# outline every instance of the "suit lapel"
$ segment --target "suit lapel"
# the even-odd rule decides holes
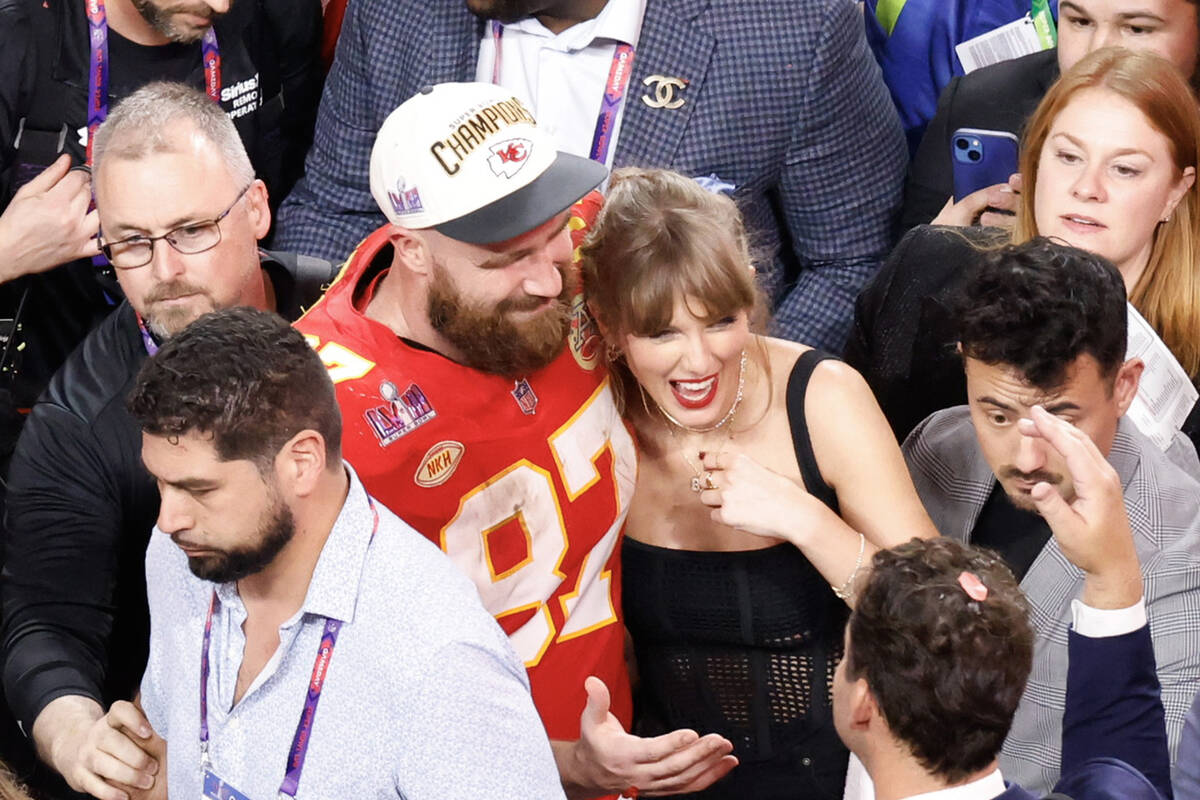
[[[691,116],[699,101],[716,44],[715,38],[695,25],[695,19],[707,8],[708,0],[648,0],[635,56],[634,71],[627,97],[614,159],[614,164],[651,164],[667,166],[673,163]],[[645,82],[650,75],[687,80],[686,88],[675,91],[675,98],[684,100],[683,105],[674,109],[652,107],[646,100],[655,100],[656,81]]]

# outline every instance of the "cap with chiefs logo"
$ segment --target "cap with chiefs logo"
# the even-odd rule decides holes
[[[446,83],[428,87],[402,104],[387,117],[377,135],[370,159],[370,188],[377,203],[392,224],[412,229],[432,228],[454,239],[480,244],[503,241],[532,230],[564,210],[604,180],[608,170],[600,163],[556,150],[553,138],[539,130],[531,113],[512,93],[489,83]]]

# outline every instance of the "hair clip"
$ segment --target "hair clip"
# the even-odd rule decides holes
[[[988,590],[978,576],[970,572],[964,571],[959,574],[957,579],[959,584],[967,595],[973,600],[981,602],[986,600],[988,594]]]

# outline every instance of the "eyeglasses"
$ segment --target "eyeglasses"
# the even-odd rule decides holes
[[[101,240],[100,249],[113,267],[120,269],[132,269],[144,266],[152,261],[155,241],[164,240],[178,253],[188,255],[201,253],[211,249],[221,242],[221,233],[219,224],[234,208],[253,184],[253,182],[241,190],[231,204],[212,220],[191,222],[171,230],[160,236],[135,235],[116,242],[105,242]]]

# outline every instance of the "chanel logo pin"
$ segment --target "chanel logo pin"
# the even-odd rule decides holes
[[[646,105],[656,108],[676,109],[684,105],[685,101],[682,97],[676,97],[676,90],[683,91],[689,82],[685,79],[660,75],[651,75],[642,80],[647,87],[654,85],[653,96],[648,93],[641,98]]]

